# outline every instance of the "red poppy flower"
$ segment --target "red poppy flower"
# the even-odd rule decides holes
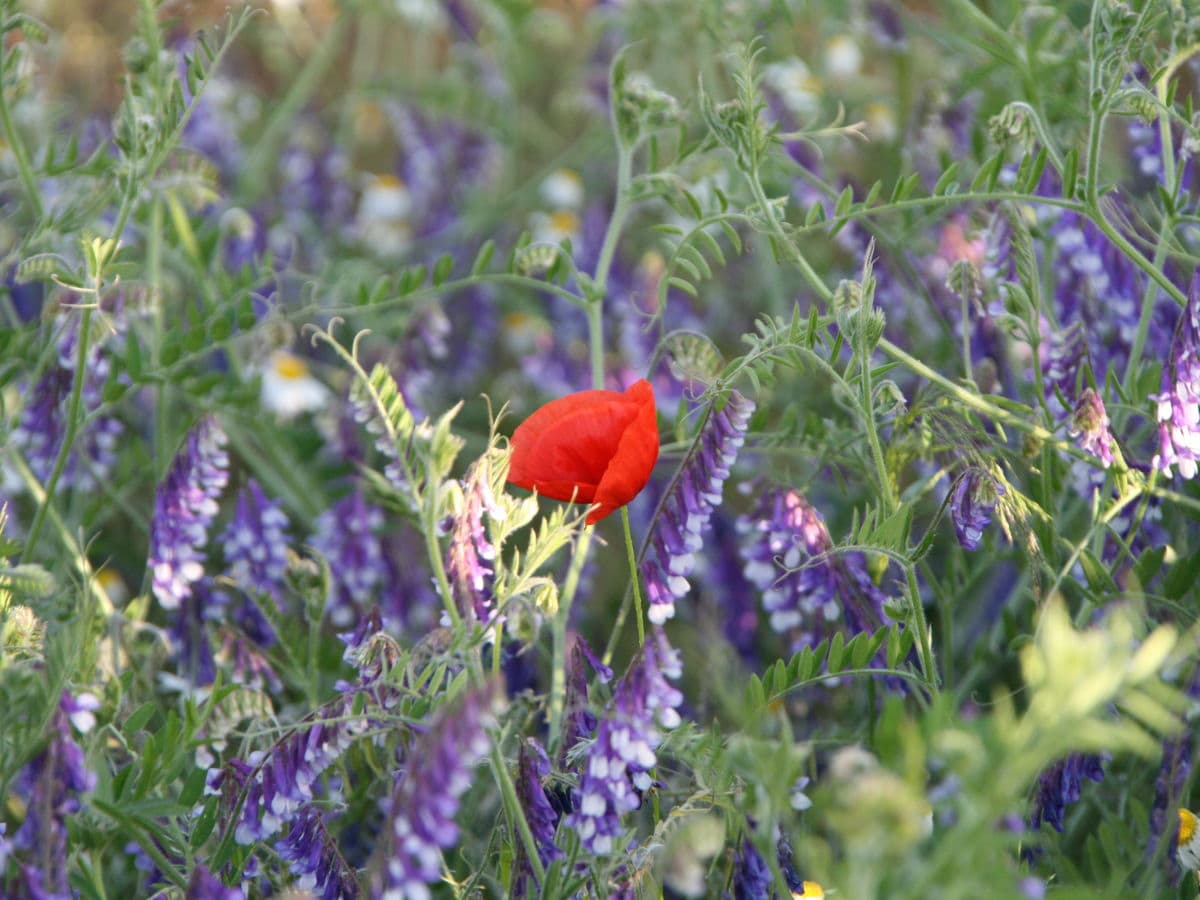
[[[585,520],[590,526],[631,501],[645,487],[660,451],[653,389],[647,381],[639,380],[624,392],[592,390],[572,394],[544,404],[517,427],[511,439],[509,482],[554,499],[596,504]]]

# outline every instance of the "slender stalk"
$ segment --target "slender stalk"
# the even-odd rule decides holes
[[[86,365],[90,339],[92,306],[88,305],[83,308],[76,345],[77,356],[67,417],[66,429],[50,476],[45,485],[45,496],[39,505],[20,558],[22,564],[30,559],[37,544],[49,507],[53,503],[56,487],[64,471],[76,437],[79,425],[83,386],[86,376]],[[98,289],[94,296],[98,302],[100,295]]]
[[[552,622],[552,657],[551,686],[549,702],[549,731],[551,748],[556,751],[561,740],[561,731],[565,704],[566,682],[566,643],[570,612],[586,560],[594,529],[589,527],[583,529],[578,536],[559,601],[559,607]]]
[[[639,647],[644,646],[645,641],[643,607],[637,563],[632,537],[632,533],[627,505],[621,508],[622,522],[634,601]]]
[[[498,741],[492,740],[490,763],[510,818],[516,827],[538,884],[545,884],[545,871],[537,850],[537,845],[516,793],[515,787],[500,750]]]
[[[2,81],[3,72],[7,63],[5,56],[8,41],[0,39],[0,121],[17,166],[20,179],[35,218],[41,220],[44,211],[37,182],[32,167],[28,151],[22,137],[14,126],[7,98]]]

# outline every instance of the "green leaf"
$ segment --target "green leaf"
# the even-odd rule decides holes
[[[122,731],[126,738],[131,738],[144,729],[157,710],[157,705],[152,702],[146,702],[131,714],[125,721],[122,727]]]
[[[940,177],[933,188],[932,194],[935,196],[951,193],[949,189],[957,177],[959,167],[957,162],[950,165]]]
[[[843,633],[840,631],[834,634],[829,646],[827,661],[827,668],[830,674],[835,674],[841,671],[844,665],[842,665],[845,652],[845,639]]]
[[[495,250],[495,242],[489,239],[480,248],[471,267],[471,275],[478,275],[486,269],[494,254]]]
[[[447,253],[438,258],[434,265],[432,277],[432,285],[438,286],[445,282],[449,276],[453,266],[454,260],[452,256]]]
[[[203,794],[206,782],[207,772],[203,769],[196,768],[192,770],[179,795],[179,803],[186,807],[193,807]]]
[[[1162,589],[1163,593],[1168,599],[1178,601],[1190,590],[1194,587],[1200,575],[1200,550],[1184,558],[1179,560],[1172,567],[1164,580]]]

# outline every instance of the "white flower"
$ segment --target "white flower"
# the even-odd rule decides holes
[[[551,208],[572,210],[579,209],[584,203],[584,187],[582,179],[575,171],[563,168],[555,171],[545,178],[540,185],[540,194],[544,202]]]
[[[861,49],[853,39],[845,35],[834,36],[826,45],[824,58],[825,70],[830,78],[837,80],[847,79],[857,74],[861,69],[863,58]]]
[[[262,384],[260,398],[264,407],[284,421],[302,413],[313,412],[323,408],[329,400],[330,392],[327,387],[311,375],[304,360],[283,350],[276,350],[262,371]]]

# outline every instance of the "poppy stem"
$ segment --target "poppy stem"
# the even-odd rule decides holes
[[[645,640],[642,599],[637,565],[628,510],[628,506],[622,506],[621,512],[627,555],[630,571],[635,608],[639,647],[644,646]]]

